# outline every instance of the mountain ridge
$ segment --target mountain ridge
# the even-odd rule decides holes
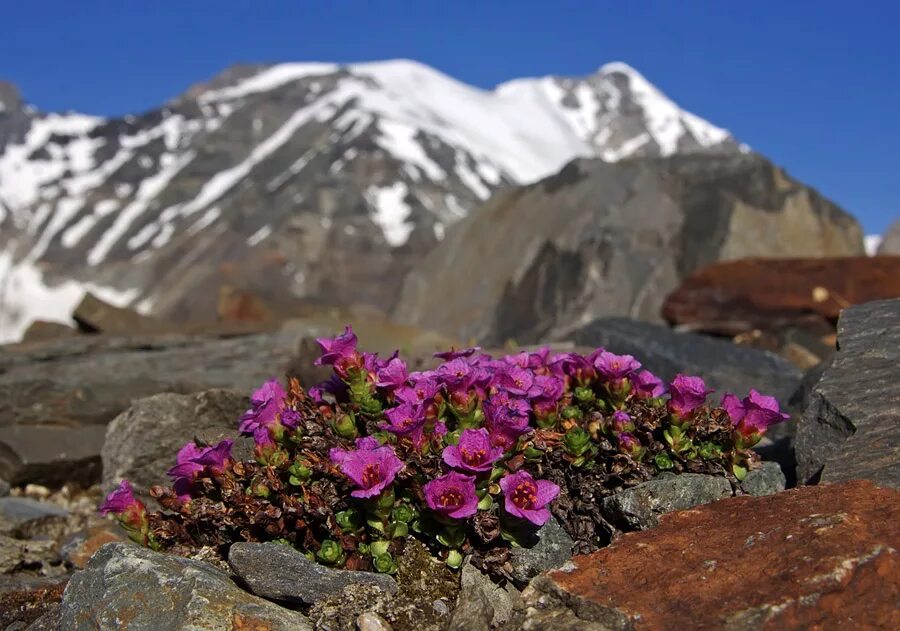
[[[153,313],[186,318],[209,312],[219,285],[252,283],[251,272],[233,269],[239,259],[259,275],[275,275],[283,286],[269,289],[270,298],[345,304],[356,300],[389,309],[399,290],[399,276],[442,238],[445,230],[500,189],[540,179],[580,156],[614,161],[626,157],[698,152],[736,153],[743,149],[728,132],[684,111],[629,66],[616,62],[582,78],[548,77],[512,80],[489,91],[471,87],[418,62],[394,60],[347,65],[318,63],[234,66],[145,113],[108,119],[78,114],[43,114],[23,103],[0,112],[0,279],[0,340],[20,335],[29,318],[62,319],[70,308],[68,295],[54,307],[53,286],[66,282],[105,289],[108,298]],[[34,290],[44,298],[25,306]]]

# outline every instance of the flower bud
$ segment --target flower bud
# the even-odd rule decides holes
[[[562,411],[562,415],[561,415],[564,420],[577,420],[582,418],[582,413],[580,409],[574,406],[566,406]]]
[[[564,437],[563,442],[564,447],[568,453],[574,456],[581,456],[590,448],[591,444],[590,435],[578,426],[567,431]]]
[[[343,563],[344,559],[344,553],[339,543],[332,540],[324,540],[322,543],[320,548],[316,555],[317,560],[324,564],[333,565],[339,565]]]
[[[461,553],[457,550],[450,550],[445,561],[446,565],[454,569],[459,569],[463,562],[463,557]]]
[[[306,461],[296,460],[288,470],[290,474],[302,481],[304,481],[310,478],[312,474],[312,470],[307,465]]]
[[[349,509],[335,513],[335,519],[339,527],[343,530],[350,532],[354,532],[360,529],[363,524],[362,516],[356,509]]]
[[[358,435],[358,429],[356,425],[355,420],[351,414],[344,414],[338,418],[332,423],[332,427],[336,434],[342,438],[349,439],[355,439]]]
[[[397,567],[392,557],[389,553],[385,553],[373,557],[373,565],[376,571],[381,573],[392,574],[397,571]]]
[[[656,466],[659,470],[666,470],[674,468],[674,463],[668,455],[664,453],[660,453],[655,456],[654,462]]]
[[[581,386],[575,388],[575,398],[580,402],[585,403],[593,401],[596,397],[596,396],[592,389],[588,387]]]
[[[408,523],[415,518],[415,511],[408,504],[400,504],[393,509],[391,516],[393,520],[397,522]]]

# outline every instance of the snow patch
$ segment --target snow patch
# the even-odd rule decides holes
[[[403,182],[396,182],[392,185],[385,187],[371,187],[365,192],[365,197],[373,211],[372,220],[381,228],[387,242],[391,247],[398,247],[406,243],[415,225],[407,221],[411,213],[411,209],[405,201],[408,191],[407,185]]]
[[[864,238],[864,243],[865,251],[868,256],[875,256],[881,243],[884,238],[880,235],[866,235]]]

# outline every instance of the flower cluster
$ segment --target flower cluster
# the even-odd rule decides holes
[[[231,440],[212,445],[188,443],[177,454],[171,490],[156,486],[152,493],[165,510],[149,514],[124,485],[110,496],[102,510],[117,514],[136,539],[147,545],[179,550],[211,545],[223,548],[238,540],[285,540],[327,565],[392,572],[406,537],[419,537],[452,567],[458,567],[466,553],[501,564],[510,546],[522,544],[554,515],[585,546],[599,545],[602,532],[594,507],[597,498],[649,479],[661,471],[714,473],[741,479],[756,460],[751,450],[769,426],[785,419],[776,401],[753,390],[742,400],[727,392],[718,407],[706,403],[711,392],[700,377],[678,375],[668,384],[642,367],[636,358],[599,349],[588,355],[544,349],[495,358],[475,348],[438,353],[435,369],[413,372],[397,354],[386,359],[361,351],[349,326],[341,336],[318,340],[323,352],[317,363],[334,367],[332,378],[305,391],[292,379],[286,388],[272,379],[253,393],[250,409],[240,418],[239,430],[255,443],[254,461],[234,461]]]

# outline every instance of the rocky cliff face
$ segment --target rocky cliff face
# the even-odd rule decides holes
[[[442,239],[448,227],[502,188],[547,176],[578,155],[608,159],[696,152],[735,153],[739,147],[728,133],[680,109],[629,66],[613,63],[584,78],[549,77],[514,81],[487,92],[460,83],[428,67],[407,60],[349,65],[291,64],[234,67],[156,110],[112,120],[77,114],[42,114],[23,104],[13,86],[0,87],[0,340],[16,337],[33,317],[58,318],[77,304],[86,289],[118,305],[127,304],[157,315],[192,319],[212,316],[221,284],[251,289],[272,303],[300,300],[337,304],[365,302],[387,309],[394,303],[404,272]]]
[[[572,329],[600,315],[620,315],[658,321],[663,300],[691,271],[715,261],[744,257],[825,256],[863,254],[861,227],[852,217],[757,154],[748,154],[698,155],[635,159],[612,163],[595,160],[577,160],[541,183],[500,192],[476,213],[452,229],[443,242],[407,278],[394,316],[455,334],[496,343],[512,337],[521,342],[564,336]]]

